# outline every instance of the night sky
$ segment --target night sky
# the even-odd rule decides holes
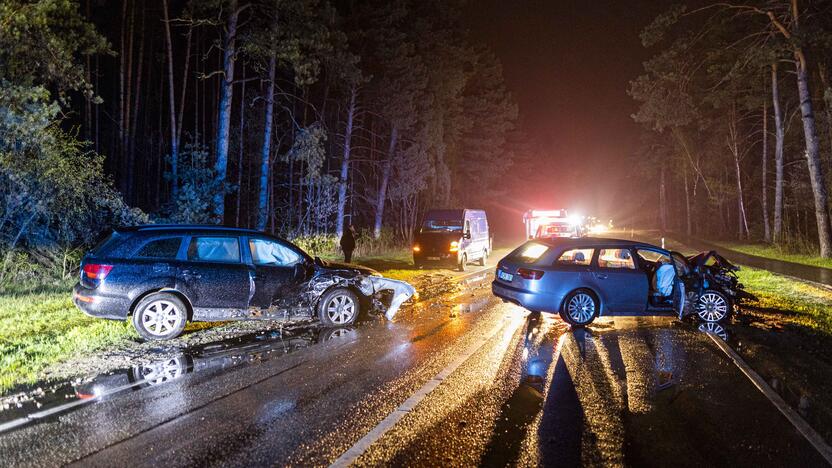
[[[486,43],[501,58],[507,83],[518,102],[526,131],[540,144],[544,157],[550,160],[544,164],[552,173],[552,184],[528,203],[570,208],[601,216],[614,216],[628,191],[626,158],[635,151],[638,140],[638,127],[629,116],[635,111],[635,104],[626,93],[629,81],[642,72],[642,62],[651,54],[641,46],[638,35],[643,27],[668,6],[668,2],[654,0],[638,2],[621,0],[557,1],[525,0],[474,0],[469,5],[469,26],[474,37]]]

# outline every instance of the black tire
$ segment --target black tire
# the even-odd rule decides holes
[[[485,249],[482,253],[482,255],[478,262],[478,265],[481,266],[486,266],[487,260],[487,252]]]
[[[186,304],[175,294],[164,292],[157,292],[145,296],[136,306],[133,312],[132,319],[133,326],[143,339],[157,341],[173,339],[181,334],[185,327],[188,317],[188,310]]]
[[[733,305],[728,297],[720,291],[712,289],[707,289],[700,295],[695,304],[695,311],[698,318],[702,321],[708,323],[718,323],[727,320],[731,315],[733,311]]]
[[[361,311],[361,303],[357,295],[352,291],[346,288],[333,288],[325,293],[321,298],[318,305],[318,315],[321,322],[324,326],[331,327],[342,327],[354,323]]]
[[[467,254],[463,253],[463,254],[458,264],[458,271],[463,272],[465,271],[467,264],[468,261]]]
[[[560,315],[565,322],[573,326],[580,327],[586,326],[593,322],[598,315],[600,304],[595,294],[588,290],[583,289],[579,289],[570,293],[565,299],[561,308]]]

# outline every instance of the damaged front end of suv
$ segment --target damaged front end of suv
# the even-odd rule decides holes
[[[349,325],[357,319],[360,312],[366,311],[370,314],[384,314],[388,320],[392,320],[404,303],[416,294],[415,288],[408,283],[384,277],[374,270],[360,266],[332,263],[316,258],[312,264],[306,265],[302,274],[303,280],[281,289],[275,296],[269,308],[252,310],[249,318],[295,320],[318,318],[324,325],[331,326]]]
[[[733,312],[735,307],[746,301],[757,300],[754,295],[746,291],[740,282],[736,272],[741,268],[733,264],[715,251],[707,251],[686,258],[688,271],[682,277],[687,292],[686,305],[683,315],[696,314],[700,319],[706,322],[718,322],[727,319]]]

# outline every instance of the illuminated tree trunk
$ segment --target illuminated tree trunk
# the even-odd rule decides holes
[[[261,231],[265,229],[268,217],[269,197],[269,187],[268,183],[270,174],[269,169],[270,156],[271,134],[273,119],[274,84],[276,69],[276,53],[272,52],[269,62],[269,80],[267,86],[267,96],[265,105],[264,134],[261,153],[260,185],[259,190],[258,216],[257,229]]]
[[[176,117],[173,63],[173,50],[170,29],[170,25],[167,0],[163,0],[164,28],[165,32],[166,48],[168,68],[168,94],[171,134],[170,140],[171,150],[171,166],[172,200],[176,201],[178,194],[178,148],[179,144],[177,127],[178,123]]]
[[[784,128],[780,104],[777,63],[771,65],[772,83],[772,91],[773,113],[775,125],[775,193],[774,208],[773,241],[778,242],[782,241],[783,209],[784,161],[783,157],[784,149]]]
[[[349,175],[349,171],[351,152],[351,144],[356,106],[356,97],[357,91],[355,86],[352,86],[350,92],[350,99],[347,111],[347,119],[344,137],[343,152],[343,156],[340,169],[340,177],[338,187],[338,202],[336,226],[336,235],[340,238],[343,232],[345,211],[347,196],[347,180]]]
[[[389,180],[392,168],[392,161],[395,153],[398,137],[398,129],[394,124],[392,127],[388,150],[386,159],[383,164],[382,173],[378,194],[375,217],[374,232],[374,238],[377,239],[381,236],[382,223]]]
[[[768,209],[767,184],[767,173],[768,131],[767,118],[768,120],[767,106],[764,101],[762,116],[762,139],[761,176],[761,200],[763,220],[764,230],[764,240],[771,243],[771,233]]]
[[[224,207],[225,187],[227,172],[231,110],[233,95],[234,68],[236,51],[235,47],[238,21],[240,11],[237,7],[237,0],[230,0],[230,14],[227,22],[223,46],[223,73],[220,78],[218,116],[217,116],[215,173],[219,188],[214,197],[214,215],[219,223],[223,223],[225,211]]]

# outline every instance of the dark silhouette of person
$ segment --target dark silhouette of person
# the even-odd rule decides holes
[[[350,263],[352,258],[352,254],[355,248],[356,244],[354,232],[355,231],[353,226],[349,225],[343,232],[342,236],[340,240],[340,245],[344,253],[345,261],[346,263]]]

